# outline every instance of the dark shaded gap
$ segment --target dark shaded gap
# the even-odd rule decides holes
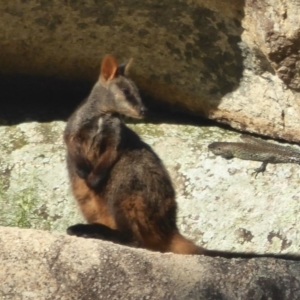
[[[76,81],[61,79],[53,77],[14,75],[0,75],[0,88],[1,92],[0,109],[0,125],[13,125],[25,122],[38,122],[65,121],[89,93],[94,83],[89,81]],[[145,92],[141,91],[142,97],[148,109],[147,117],[143,120],[138,122],[159,123],[186,124],[194,125],[211,126],[217,123],[187,111],[183,108],[162,102],[152,98]],[[136,122],[136,120],[126,120],[129,122]]]
[[[92,84],[88,82],[78,81],[63,80],[51,77],[16,75],[0,75],[1,104],[0,113],[0,124],[15,124],[34,121],[39,122],[50,122],[56,120],[66,120],[71,113],[76,107],[88,94]]]

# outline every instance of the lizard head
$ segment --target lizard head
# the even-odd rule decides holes
[[[233,155],[231,150],[229,149],[228,148],[226,144],[228,143],[217,142],[215,142],[208,145],[209,152],[210,151],[216,155],[219,155],[224,158],[228,159],[233,158]]]

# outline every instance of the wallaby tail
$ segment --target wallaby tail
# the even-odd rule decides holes
[[[207,250],[199,246],[198,246],[188,239],[183,236],[179,233],[175,233],[172,237],[170,241],[169,247],[168,251],[178,254],[186,254],[205,255],[205,254]]]

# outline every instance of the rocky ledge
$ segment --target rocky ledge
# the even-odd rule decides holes
[[[72,237],[40,231],[0,227],[0,295],[1,299],[117,299],[169,299],[176,300],[193,299],[214,300],[237,299],[270,299],[291,300],[300,298],[300,262],[288,261],[269,258],[253,259],[248,260],[216,258],[153,253],[145,250],[132,249],[107,242]]]

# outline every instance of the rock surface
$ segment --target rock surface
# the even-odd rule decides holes
[[[47,232],[1,227],[0,232],[0,298],[5,299],[69,299],[170,299],[174,300],[195,299],[211,300],[240,299],[269,299],[292,300],[300,299],[300,262],[287,261],[271,259],[231,260],[198,256],[185,256],[170,254],[161,254],[119,246],[111,243],[52,234]]]
[[[128,125],[150,144],[162,159],[170,172],[176,189],[179,208],[178,222],[180,230],[200,245],[210,249],[263,253],[299,253],[300,243],[300,224],[299,220],[300,202],[300,170],[297,164],[288,164],[268,165],[266,172],[255,179],[251,172],[261,164],[253,161],[243,161],[238,159],[228,160],[215,156],[207,150],[208,144],[215,141],[239,141],[237,133],[215,127],[183,125],[141,123]],[[0,126],[0,133],[2,140],[0,144],[0,226],[14,226],[64,232],[66,227],[82,220],[69,189],[68,178],[65,165],[65,150],[62,140],[62,134],[65,122],[39,123],[32,122],[11,126]]]
[[[153,1],[144,2],[129,0],[120,1],[116,4],[109,1],[70,1],[19,0],[17,1],[0,1],[1,20],[0,45],[1,49],[0,64],[2,72],[52,76],[95,80],[98,75],[100,59],[107,53],[114,53],[121,61],[133,56],[136,60],[131,74],[142,89],[165,102],[174,104],[184,110],[209,117],[239,129],[298,142],[300,138],[298,131],[300,117],[299,102],[299,80],[300,6],[298,0],[269,0],[263,1],[213,0],[179,1],[170,0],[161,2]]]

